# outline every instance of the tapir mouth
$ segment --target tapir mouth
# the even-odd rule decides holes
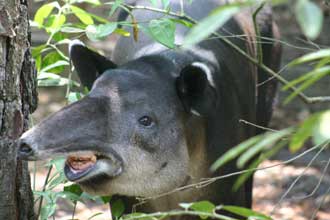
[[[122,167],[120,162],[114,158],[96,153],[88,152],[75,152],[68,155],[65,163],[64,172],[66,176],[69,181],[77,182],[97,176],[101,172],[106,174],[110,177],[116,176],[122,171]],[[102,167],[108,167],[107,171],[111,171],[109,173],[102,171]]]
[[[64,170],[67,177],[70,181],[77,181],[77,180],[82,178],[85,176],[94,168],[98,158],[95,154],[91,153],[76,153],[68,156],[66,160]]]

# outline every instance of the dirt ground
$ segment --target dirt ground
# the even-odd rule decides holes
[[[307,165],[317,152],[312,152],[300,158],[289,164],[282,164],[286,161],[295,156],[286,150],[282,150],[276,157],[261,163],[260,168],[272,166],[272,168],[261,170],[255,173],[254,192],[254,202],[253,207],[255,210],[271,216],[276,220],[330,220],[330,169],[326,169],[330,156],[330,151],[324,151],[317,157],[312,165],[306,169]],[[288,46],[284,47],[282,65],[288,63],[292,58],[300,56],[309,50],[315,48],[313,43],[307,41],[303,38],[290,10],[286,8],[277,8],[275,11],[275,19],[279,25],[279,28],[282,33],[282,39],[287,42],[306,49],[299,49]],[[313,112],[320,109],[329,109],[329,105],[306,106],[298,100],[287,106],[280,105],[286,94],[281,92],[271,125],[272,128],[283,128],[297,123]],[[65,103],[63,98],[65,94],[65,89],[60,90],[53,88],[39,89],[39,109],[32,115],[35,123],[49,114],[60,109]],[[77,203],[75,218],[84,220],[97,213],[104,213],[92,219],[109,219],[109,210],[107,205],[102,205],[89,202],[85,204]],[[72,218],[73,205],[65,200],[60,200],[56,214],[56,220],[64,220]],[[312,89],[307,91],[309,95],[321,95],[330,94],[330,77],[328,77]],[[326,17],[323,33],[315,42],[322,47],[329,47],[330,43],[330,18]],[[46,171],[41,164],[38,164],[38,169],[36,181],[36,189],[42,189]],[[302,67],[284,72],[284,76],[289,79],[295,77],[299,74],[306,72],[309,67]],[[312,145],[306,145],[306,149]],[[61,186],[55,190],[61,190]],[[30,165],[32,170],[33,164]]]

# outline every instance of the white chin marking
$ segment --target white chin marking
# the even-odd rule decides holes
[[[212,87],[216,88],[213,78],[211,71],[208,66],[204,63],[200,62],[196,62],[192,63],[192,66],[198,67],[203,70],[206,75],[209,82]]]
[[[200,113],[193,109],[191,109],[191,113],[198,116],[201,116]]]
[[[71,53],[72,47],[74,46],[81,45],[79,46],[84,46],[85,48],[85,44],[81,41],[77,39],[73,40],[69,43],[69,53]]]

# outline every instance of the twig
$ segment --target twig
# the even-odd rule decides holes
[[[258,13],[262,10],[266,2],[262,2],[258,8],[255,11],[252,16],[253,17],[253,21],[255,33],[256,35],[256,39],[259,39],[260,35],[260,31],[257,22],[257,17]],[[261,42],[257,41],[257,56],[260,65],[261,64],[263,63],[263,54]]]
[[[253,126],[254,127],[262,129],[268,131],[274,132],[278,132],[278,130],[273,129],[266,127],[258,125],[242,119],[239,119],[239,122],[242,123]]]
[[[276,164],[269,166],[259,168],[249,169],[244,170],[228,174],[211,178],[205,179],[199,182],[174,189],[174,190],[154,196],[150,197],[143,198],[139,198],[139,203],[135,204],[134,207],[140,206],[141,205],[145,203],[149,200],[153,200],[156,199],[184,190],[195,188],[199,188],[204,187],[217,181],[223,179],[253,171],[259,171],[268,169],[283,165],[288,164],[296,160],[313,151],[323,145],[323,143],[315,146],[290,159],[277,164]],[[326,143],[329,144],[329,142]]]
[[[318,206],[314,211],[312,216],[311,219],[312,220],[316,219],[316,216],[322,205],[323,204],[324,204],[326,197],[327,196],[324,196]],[[330,185],[327,190],[324,195],[326,195],[330,193]]]
[[[216,32],[215,32],[211,34],[215,36],[216,36],[226,44],[237,52],[244,57],[253,64],[257,65],[261,69],[278,80],[281,84],[288,85],[289,81],[284,78],[280,75],[265,65],[261,63],[256,59],[250,56],[244,51],[225,37]],[[160,13],[172,16],[181,19],[185,20],[193,24],[197,24],[197,21],[189,16],[180,14],[172,11],[166,10],[161,9],[147,6],[137,5],[134,6],[126,4],[123,3],[122,5],[131,11],[140,9],[141,10],[146,10]],[[330,102],[330,96],[310,97],[306,96],[303,92],[299,91],[298,90],[295,86],[289,86],[289,90],[293,91],[291,92],[296,92],[301,99],[307,104],[311,104],[323,102]]]
[[[325,143],[324,143],[323,147],[318,151],[310,161],[308,164],[301,173],[291,184],[284,194],[282,195],[280,199],[275,205],[273,209],[270,214],[272,216],[278,207],[283,201],[285,198],[295,185],[305,173],[307,171],[314,161],[319,155],[322,151],[328,147],[329,141]]]
[[[198,211],[182,210],[173,210],[175,211],[163,212],[159,212],[148,214],[141,214],[141,215],[125,217],[125,216],[120,220],[129,220],[142,219],[153,218],[153,217],[157,218],[162,217],[162,218],[166,217],[177,216],[185,215],[194,216],[203,216],[208,217],[213,219],[226,220],[238,220],[238,219],[215,213],[202,212]]]
[[[43,187],[43,190],[41,191],[45,192],[46,191],[46,187],[51,173],[53,166],[54,165],[51,165],[48,170],[45,180]],[[41,196],[38,208],[37,218],[37,220],[40,215],[42,205],[43,201],[43,196]]]
[[[295,200],[301,200],[306,199],[313,196],[316,192],[317,190],[320,186],[323,180],[327,173],[328,167],[329,169],[330,162],[330,158],[329,158],[322,172],[322,174],[317,184],[311,193],[305,196],[297,197],[292,198]]]

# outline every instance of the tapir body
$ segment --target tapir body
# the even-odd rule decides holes
[[[87,192],[98,195],[119,195],[132,202],[134,197],[156,197],[180,187],[200,182],[202,178],[208,178],[238,171],[234,161],[212,174],[209,170],[210,165],[228,150],[239,143],[260,132],[254,127],[241,124],[240,119],[265,127],[270,119],[276,88],[276,80],[269,80],[269,76],[219,39],[208,39],[189,49],[167,49],[140,31],[137,43],[131,38],[121,37],[117,43],[111,61],[84,46],[80,41],[74,41],[70,48],[70,56],[83,84],[91,89],[89,94],[79,101],[64,108],[46,119],[24,134],[20,140],[20,155],[29,159],[42,159],[58,154],[69,155],[64,170],[69,180],[76,182]],[[141,211],[160,211],[178,208],[178,203],[205,200],[215,203],[251,207],[252,195],[252,179],[248,180],[241,188],[234,192],[232,188],[235,177],[220,180],[200,188],[190,188],[153,199],[137,209]],[[256,57],[256,39],[251,15],[254,9],[249,8],[237,14],[224,25],[218,32],[251,56]],[[226,1],[202,0],[185,5],[184,12],[198,21]],[[270,41],[257,39],[262,42],[263,60],[268,67],[277,70],[280,58],[280,46]],[[258,16],[258,24],[263,38],[277,38],[277,31],[272,21],[270,7],[265,7]],[[141,10],[133,10],[136,21],[146,21],[164,16],[163,14]],[[176,42],[180,44],[188,30],[185,26],[177,25]],[[180,11],[180,1],[171,1],[172,11]],[[148,1],[134,1],[135,5],[148,5]]]

